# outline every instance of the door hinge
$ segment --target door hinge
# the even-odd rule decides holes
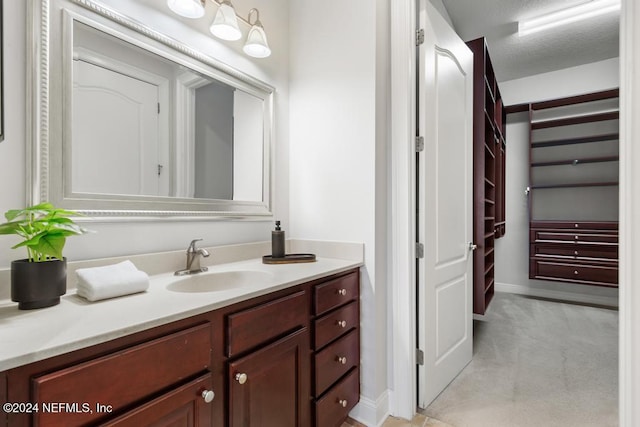
[[[424,43],[424,30],[422,29],[418,29],[420,30],[416,30],[416,46],[418,46]]]
[[[420,136],[417,136],[415,139],[415,151],[418,152],[422,152],[424,149],[424,137]]]
[[[160,108],[160,103],[157,103],[157,113],[160,114],[160,110],[161,106]]]
[[[415,248],[416,258],[423,258],[424,256],[424,245],[421,243],[416,243]]]
[[[157,175],[160,176],[161,174],[162,168],[163,170],[163,165],[159,164],[157,166]]]
[[[422,366],[424,365],[424,353],[420,348],[416,349],[416,364]]]

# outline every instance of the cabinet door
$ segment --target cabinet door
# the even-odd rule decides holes
[[[229,387],[229,427],[259,426],[264,427],[301,427],[308,426],[310,422],[309,339],[307,329],[302,329],[235,361],[229,363],[228,377]]]
[[[100,425],[112,427],[136,427],[140,426],[161,427],[207,427],[212,425],[212,414],[211,405],[205,399],[205,393],[212,390],[212,383],[211,374],[207,374],[134,409],[112,420]]]

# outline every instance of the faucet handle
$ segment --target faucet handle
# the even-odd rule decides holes
[[[196,250],[196,242],[204,240],[201,238],[196,238],[198,239],[193,239],[189,245],[188,249],[187,250],[188,253],[197,251]]]

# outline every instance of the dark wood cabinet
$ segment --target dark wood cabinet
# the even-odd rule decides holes
[[[359,398],[359,271],[354,269],[282,290],[76,351],[0,372],[0,402],[39,402],[41,411],[30,413],[1,413],[0,426],[23,427],[32,426],[106,425],[113,426],[201,426],[230,427],[256,425],[280,427],[335,426],[343,422]],[[42,411],[42,403],[52,404],[48,411]]]
[[[340,425],[346,418],[350,410],[357,404],[359,397],[360,329],[359,324],[359,275],[355,272],[313,286],[313,326],[314,336],[313,371],[313,388],[315,427],[335,427]]]
[[[546,221],[532,221],[530,231],[530,278],[600,286],[618,287],[618,222]]]
[[[257,425],[268,427],[296,426],[303,427],[310,425],[309,390],[309,337],[306,327],[237,360],[229,362],[228,371],[229,405],[229,427],[239,427]]]
[[[473,131],[473,211],[474,243],[477,247],[474,254],[474,271],[473,286],[474,290],[473,307],[474,313],[484,315],[494,294],[495,282],[495,240],[506,234],[505,187],[506,144],[505,137],[506,113],[489,54],[485,37],[466,42],[474,56]]]
[[[619,90],[613,89],[605,91],[527,104],[525,111],[529,111],[530,129],[530,182],[528,190],[530,225],[530,278],[599,286],[618,287],[618,188]]]

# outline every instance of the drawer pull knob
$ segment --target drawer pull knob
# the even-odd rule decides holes
[[[575,228],[579,228],[579,224],[575,223],[577,224],[574,224]]]
[[[246,383],[247,379],[248,379],[247,374],[243,373],[236,373],[235,378],[236,381],[241,385]]]
[[[578,275],[580,273],[576,270],[574,270],[574,275]]]
[[[348,404],[348,401],[345,399],[339,399],[338,402],[338,404],[342,406],[344,408],[346,408]]]
[[[578,251],[574,251],[574,253],[576,256],[580,254],[579,253]]]
[[[336,356],[336,361],[341,364],[343,364],[343,365],[347,363],[347,358],[344,356],[338,356],[337,358]]]
[[[336,292],[340,295],[345,296],[347,294],[347,290],[343,288],[343,289],[336,290],[338,291]]]
[[[339,327],[344,328],[346,327],[347,323],[345,320],[339,320],[336,322]]]
[[[576,240],[580,239],[579,238],[579,236],[575,235],[574,238]]]
[[[202,397],[206,404],[212,402],[215,396],[215,393],[211,390],[203,390],[201,394]]]

